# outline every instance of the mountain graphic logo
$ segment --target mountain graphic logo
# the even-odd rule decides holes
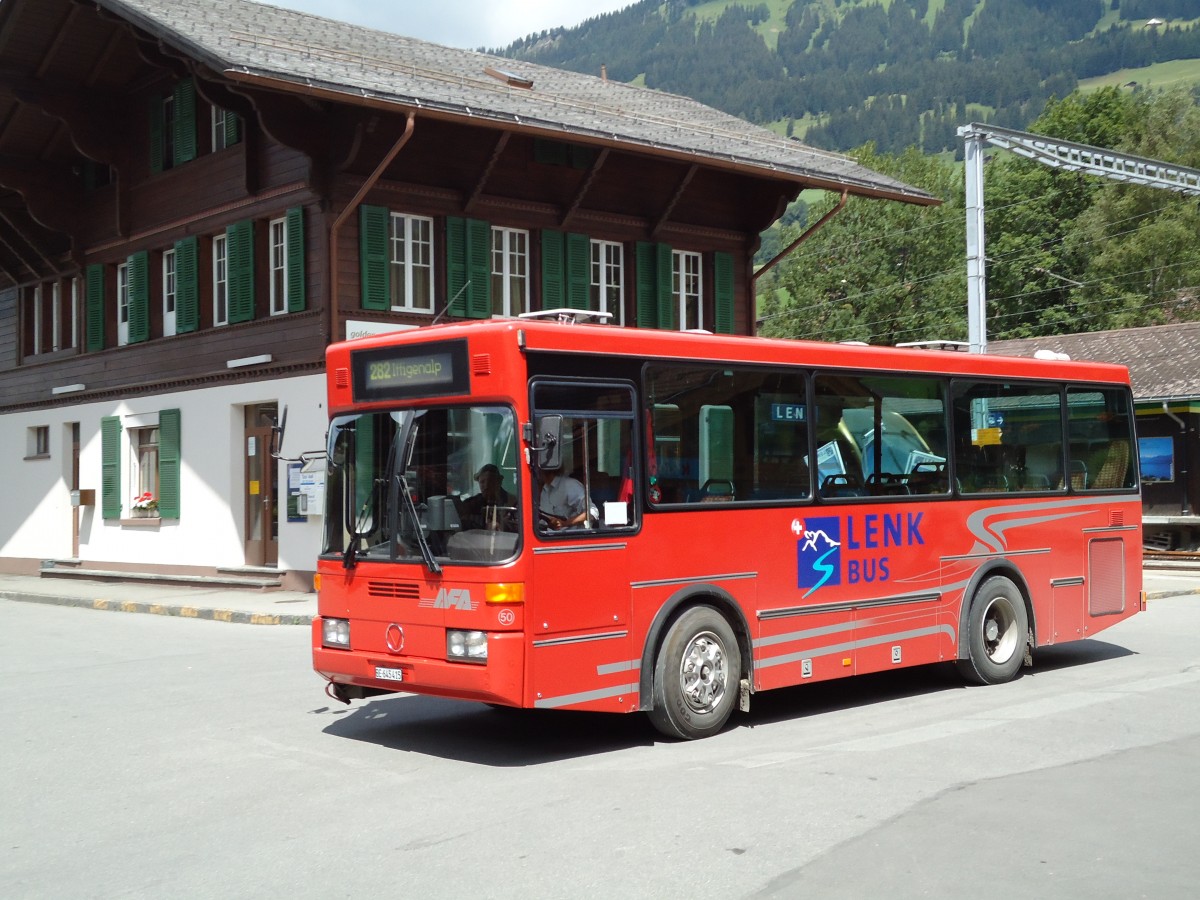
[[[808,597],[820,588],[827,585],[837,585],[841,584],[840,533],[840,519],[836,517],[811,517],[803,521],[797,542],[798,588],[805,590],[804,597]]]

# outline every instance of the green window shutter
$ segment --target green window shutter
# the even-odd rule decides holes
[[[199,289],[198,237],[192,236],[176,242],[174,246],[176,263],[176,333],[188,333],[197,331],[199,327],[199,308],[200,304]]]
[[[306,262],[303,211],[302,207],[293,207],[286,212],[286,258],[288,289],[288,312],[299,312],[306,309]]]
[[[158,505],[159,517],[177,519],[180,515],[181,412],[178,408],[159,411],[159,461],[158,482],[159,488]]]
[[[359,517],[364,506],[373,495],[376,469],[375,460],[375,445],[376,417],[372,415],[359,416],[355,426],[355,455],[354,496],[355,519]]]
[[[361,304],[363,309],[378,310],[390,310],[390,256],[388,251],[390,219],[390,212],[384,207],[361,205],[360,210],[360,262]]]
[[[148,341],[150,332],[149,323],[150,314],[149,305],[149,254],[145,251],[140,251],[130,256],[127,261],[129,276],[129,344]]]
[[[657,282],[657,260],[654,243],[638,242],[635,251],[637,269],[636,278],[636,323],[638,327],[650,328],[658,326],[658,302],[656,290]]]
[[[447,274],[448,310],[451,315],[458,317],[465,317],[467,309],[467,285],[468,279],[466,225],[466,220],[460,217],[446,217]]]
[[[105,300],[105,267],[100,264],[87,266],[86,275],[86,350],[90,352],[103,350],[105,343],[104,308]]]
[[[148,105],[149,145],[150,167],[153,174],[161,173],[164,169],[164,157],[165,153],[164,134],[165,127],[163,101],[161,97],[154,95]]]
[[[225,136],[226,147],[240,142],[241,136],[240,127],[240,120],[236,113],[226,110],[223,111],[224,119]]]
[[[231,324],[251,321],[255,318],[254,277],[254,246],[253,223],[250,219],[229,226],[226,230],[227,240],[229,284],[229,320]]]
[[[120,481],[121,434],[122,430],[120,418],[114,416],[101,418],[101,459],[102,467],[101,490],[101,505],[102,519],[120,519],[122,506],[120,491]]]
[[[491,227],[488,222],[469,218],[466,222],[467,244],[467,268],[470,281],[467,291],[468,306],[466,311],[470,317],[478,319],[490,317],[492,311],[491,294]]]
[[[550,230],[543,230],[541,243],[542,255],[542,309],[554,309],[566,306],[565,297],[566,293],[565,236],[561,232]]]
[[[714,254],[715,310],[715,332],[725,334],[732,334],[734,330],[734,288],[733,255],[725,252],[718,252]]]
[[[194,160],[197,156],[196,99],[195,83],[191,78],[177,83],[174,93],[175,118],[174,123],[174,151],[176,164]]]
[[[658,327],[673,330],[677,328],[677,312],[678,302],[674,292],[673,278],[674,266],[674,255],[672,247],[666,244],[658,244],[655,248],[657,275],[656,291],[658,303]]]
[[[566,272],[567,289],[566,294],[567,306],[574,309],[588,309],[589,303],[591,252],[591,240],[586,234],[568,233],[566,237],[566,255],[567,259]]]

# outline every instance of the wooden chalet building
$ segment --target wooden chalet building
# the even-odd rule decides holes
[[[267,576],[267,582],[306,588],[319,544],[320,518],[300,506],[300,472],[267,456],[271,424],[285,405],[290,408],[286,452],[320,448],[325,434],[323,351],[332,340],[455,318],[482,318],[564,306],[602,308],[619,326],[749,332],[754,324],[752,258],[760,236],[802,189],[925,204],[935,199],[830,152],[816,151],[679,96],[432,44],[241,0],[2,0],[0,14],[0,451],[12,462],[0,524],[0,572],[104,572],[176,577]]]

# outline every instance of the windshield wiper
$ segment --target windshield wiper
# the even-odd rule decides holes
[[[423,560],[428,569],[435,574],[440,574],[442,570],[433,553],[425,536],[421,522],[406,479],[403,475],[397,473],[396,477],[401,489],[402,502],[414,525],[415,537]]]
[[[433,574],[440,574],[442,570],[433,553],[425,536],[423,527],[404,472],[411,461],[417,434],[419,430],[415,417],[410,422],[403,441],[403,452],[391,455],[388,462],[390,473],[401,488],[401,501],[413,524],[416,541],[425,565]],[[393,452],[399,444],[399,440],[393,444]]]

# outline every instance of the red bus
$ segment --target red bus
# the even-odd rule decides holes
[[[334,344],[327,351],[329,415],[324,547],[318,562],[319,613],[312,631],[314,666],[340,701],[402,691],[516,707],[647,713],[657,729],[675,738],[698,738],[717,732],[756,691],[951,660],[972,683],[1001,683],[1015,677],[1036,648],[1090,636],[1142,610],[1140,502],[1129,373],[1113,365],[634,329],[527,319],[443,325]]]

